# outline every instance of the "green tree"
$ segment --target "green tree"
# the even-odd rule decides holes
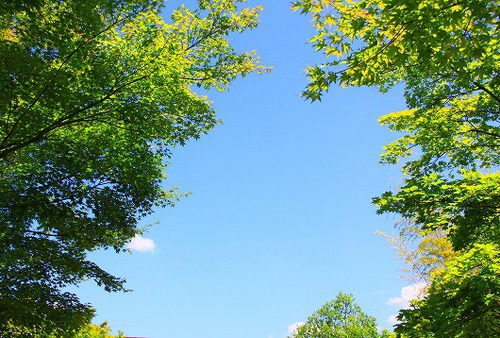
[[[437,271],[426,296],[422,299],[413,300],[410,309],[401,310],[398,319],[402,322],[396,326],[396,331],[405,337],[498,337],[500,333],[500,280],[497,275],[500,268],[500,249],[498,245],[488,244],[476,244],[472,249],[452,260],[445,269]]]
[[[452,2],[445,0],[351,0],[345,1],[323,0],[301,0],[293,3],[293,9],[305,14],[311,12],[317,33],[310,41],[316,50],[324,53],[326,60],[320,65],[310,67],[307,72],[311,82],[303,95],[312,100],[318,100],[333,82],[348,86],[374,85],[383,90],[404,81],[408,103],[412,107],[441,107],[452,98],[482,93],[485,100],[499,102],[498,86],[498,54],[499,44],[497,24],[499,11],[497,2],[492,0],[467,0]]]
[[[395,84],[403,83],[409,110],[394,113],[381,117],[380,122],[392,130],[406,135],[387,145],[382,161],[392,165],[403,158],[404,184],[398,192],[388,192],[374,200],[381,212],[396,212],[413,221],[423,229],[447,231],[455,249],[459,250],[479,241],[499,241],[498,174],[494,170],[500,163],[498,152],[500,99],[500,60],[499,56],[500,44],[498,25],[499,11],[496,1],[487,0],[451,2],[447,1],[379,0],[341,1],[317,0],[305,0],[294,3],[294,9],[313,14],[313,20],[318,32],[311,40],[315,47],[326,55],[326,63],[308,68],[310,83],[303,95],[312,100],[319,99],[333,82],[346,86],[374,85],[385,91]]]
[[[317,311],[310,316],[305,324],[297,328],[297,332],[288,338],[358,338],[381,337],[377,331],[376,322],[375,318],[368,315],[363,312],[359,305],[355,304],[354,296],[342,293],[339,293],[335,299],[325,304]],[[382,337],[388,337],[389,335],[386,331]]]
[[[417,233],[424,236],[435,233],[445,234],[453,249],[456,256],[443,268],[434,269],[428,298],[421,301],[418,306],[404,312],[399,331],[403,335],[419,325],[425,326],[426,315],[420,315],[419,308],[433,314],[432,321],[444,324],[449,318],[457,332],[474,332],[461,329],[470,323],[468,316],[448,316],[458,305],[444,299],[458,287],[442,276],[450,275],[458,261],[466,260],[483,245],[499,246],[500,240],[500,174],[498,170],[500,162],[500,70],[499,5],[495,0],[467,0],[450,2],[446,0],[365,0],[354,1],[303,0],[293,3],[294,10],[312,14],[317,33],[311,40],[317,51],[323,52],[326,59],[323,64],[309,67],[307,71],[310,82],[303,95],[312,101],[317,100],[334,84],[345,86],[377,86],[383,93],[398,84],[404,87],[408,110],[392,113],[382,117],[379,122],[402,136],[385,147],[381,162],[392,165],[402,160],[403,185],[394,191],[389,191],[374,199],[380,213],[395,213],[412,222]],[[463,295],[485,297],[492,294],[486,289],[467,287],[467,279],[463,279]],[[467,312],[477,314],[490,311],[485,301],[472,301],[467,303]],[[494,264],[489,267],[488,279],[496,286],[500,277],[500,266]],[[427,267],[440,262],[433,260]]]
[[[122,338],[124,337],[123,333],[119,331],[117,336],[110,334],[112,330],[110,326],[109,326],[107,322],[103,322],[102,324],[98,325],[93,324],[89,324],[84,327],[76,334],[75,338]],[[53,337],[56,338],[58,337]]]
[[[112,329],[106,321],[101,324],[97,325],[90,323],[85,324],[79,329],[69,334],[76,338],[123,338],[125,337],[120,330],[117,336],[111,334]],[[0,337],[15,337],[46,338],[61,338],[60,334],[62,333],[68,336],[68,332],[58,331],[60,332],[44,333],[40,333],[39,327],[30,328],[11,325],[4,328],[4,331]]]
[[[498,172],[492,172],[499,164],[495,142],[495,136],[486,136],[471,129],[467,114],[475,106],[469,105],[467,109],[456,111],[453,118],[446,114],[451,108],[442,108],[440,112],[422,114],[402,112],[393,117],[384,117],[383,121],[390,119],[399,126],[393,129],[410,133],[388,145],[384,157],[385,163],[394,163],[399,159],[410,156],[409,149],[419,149],[421,156],[405,162],[403,169],[405,176],[404,185],[396,192],[390,191],[373,200],[379,207],[379,212],[394,212],[411,219],[424,230],[445,230],[455,250],[467,249],[477,242],[490,242],[499,243],[500,239],[500,203],[500,176]],[[493,134],[498,127],[482,120],[481,124]],[[466,106],[471,100],[464,100],[460,105]],[[466,114],[458,120],[458,114]],[[399,129],[405,123],[407,127]],[[426,124],[417,127],[419,123]]]
[[[207,98],[196,93],[193,88],[225,90],[236,77],[263,70],[255,52],[238,53],[231,46],[227,36],[256,27],[261,8],[242,8],[242,0],[198,0],[198,9],[192,10],[182,6],[172,12],[168,22],[162,18],[163,1],[155,0],[26,0],[0,2],[0,239],[0,335],[9,327],[21,331],[27,329],[69,337],[69,333],[90,320],[93,310],[86,304],[81,304],[76,295],[61,290],[89,278],[108,291],[124,291],[124,280],[108,273],[86,257],[88,252],[101,249],[125,250],[125,244],[141,231],[139,221],[157,206],[172,205],[179,196],[174,189],[164,190],[165,169],[172,148],[209,131],[218,122]]]

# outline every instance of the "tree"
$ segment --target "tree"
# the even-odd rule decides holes
[[[406,265],[403,277],[409,281],[416,283],[421,283],[430,284],[434,272],[445,267],[450,260],[456,256],[456,252],[452,248],[451,244],[445,232],[441,231],[423,231],[413,222],[403,218],[397,225],[400,234],[395,235],[379,232],[378,233],[389,241],[397,252],[398,255]]]
[[[429,288],[428,293],[423,299],[413,300],[410,308],[401,310],[398,319],[402,322],[396,326],[396,331],[404,337],[498,337],[500,333],[500,280],[497,275],[500,268],[500,248],[492,244],[476,244],[471,250],[457,257],[448,264],[446,269],[442,269],[436,272],[433,282]]]
[[[390,191],[373,200],[379,207],[379,213],[390,212],[399,213],[404,217],[413,219],[424,230],[445,230],[455,250],[467,249],[477,242],[488,242],[499,243],[500,239],[499,217],[500,177],[498,172],[489,172],[499,165],[495,137],[476,133],[465,120],[470,118],[466,115],[475,106],[469,105],[467,110],[456,111],[453,115],[466,114],[460,121],[457,116],[451,117],[445,113],[451,108],[443,108],[440,113],[429,113],[422,117],[418,115],[399,113],[394,122],[408,125],[405,131],[411,133],[387,145],[384,161],[395,161],[409,155],[408,149],[419,149],[423,153],[419,158],[406,162],[403,168],[405,176],[404,185],[395,193]],[[484,129],[488,129],[492,135],[498,126],[487,125],[490,122],[480,121]],[[427,123],[432,120],[431,124],[413,129],[419,123]],[[471,101],[467,100],[461,103],[465,106]]]
[[[497,174],[491,171],[499,165],[498,153],[500,94],[498,85],[500,80],[498,52],[500,43],[498,27],[499,10],[496,1],[486,0],[475,1],[469,0],[450,3],[446,1],[423,1],[363,0],[359,1],[303,0],[294,3],[293,8],[304,13],[313,13],[313,20],[318,32],[311,40],[316,49],[326,54],[327,62],[307,69],[311,82],[302,95],[312,100],[318,100],[333,82],[346,86],[374,85],[385,91],[399,83],[404,84],[409,110],[388,114],[379,120],[393,131],[408,134],[387,145],[382,162],[392,164],[402,159],[406,161],[404,165],[405,185],[397,196],[389,192],[376,200],[381,212],[396,212],[415,219],[417,224],[430,228],[452,228],[455,248],[466,247],[468,238],[474,241],[482,236],[498,241],[496,200]],[[443,209],[432,210],[431,205],[448,205]],[[450,202],[461,198],[466,193],[457,206]],[[447,194],[450,199],[438,198]]]
[[[110,326],[109,326],[107,322],[103,322],[102,324],[98,325],[93,324],[89,324],[83,328],[79,331],[75,338],[123,338],[125,337],[120,330],[117,336],[109,334],[112,330]],[[53,337],[56,338],[58,337]]]
[[[192,88],[225,90],[236,77],[263,70],[255,52],[236,53],[230,44],[227,35],[255,28],[261,8],[241,8],[241,0],[198,0],[198,9],[192,10],[182,6],[172,12],[170,22],[161,18],[162,0],[66,0],[62,1],[26,0],[22,1],[3,1],[0,6],[0,240],[3,244],[0,249],[0,333],[13,326],[46,333],[57,332],[66,337],[91,318],[93,310],[86,304],[81,304],[76,295],[61,290],[89,278],[108,291],[124,291],[124,280],[108,273],[87,258],[87,252],[102,249],[125,250],[125,244],[141,231],[139,223],[154,207],[172,205],[181,194],[163,188],[164,170],[172,148],[209,131],[218,121],[208,99],[197,94]]]
[[[384,116],[379,121],[394,131],[408,134],[386,146],[383,163],[393,164],[402,159],[407,161],[403,166],[404,184],[398,193],[388,192],[374,200],[382,212],[395,212],[413,220],[422,228],[447,230],[455,249],[465,248],[475,241],[500,239],[498,224],[498,173],[486,173],[500,164],[498,152],[500,97],[499,83],[500,79],[498,52],[500,45],[498,26],[499,9],[495,1],[487,0],[474,1],[470,0],[451,3],[447,1],[413,1],[371,0],[353,1],[305,0],[294,3],[294,9],[313,14],[313,20],[318,32],[311,40],[315,47],[325,53],[328,62],[308,69],[310,83],[303,96],[317,101],[333,82],[346,86],[374,85],[385,91],[397,83],[404,84],[409,109]]]
[[[422,309],[434,309],[432,321],[443,324],[455,303],[442,300],[445,295],[452,294],[455,286],[438,273],[452,273],[455,262],[471,258],[482,245],[498,245],[500,241],[500,185],[498,168],[500,163],[500,68],[499,7],[496,0],[467,0],[450,2],[446,0],[364,0],[355,1],[302,0],[294,3],[293,9],[312,14],[317,33],[311,40],[317,51],[322,51],[327,58],[324,64],[308,67],[309,85],[302,95],[311,101],[318,100],[334,84],[345,86],[376,86],[384,93],[397,84],[404,86],[408,109],[383,116],[379,122],[402,136],[385,147],[381,162],[392,165],[402,160],[403,185],[394,191],[389,191],[373,199],[380,213],[395,213],[412,222],[420,235],[427,236],[433,233],[445,234],[456,255],[444,269],[437,269],[429,289],[429,299],[421,303]],[[407,333],[405,329],[425,324],[426,316],[422,316],[416,307],[404,312],[400,333]],[[489,267],[491,282],[496,285],[500,277],[500,266],[494,264]],[[454,316],[452,330],[467,326],[468,317]],[[489,311],[486,302],[474,302],[474,312]],[[478,293],[485,297],[490,294],[488,290],[463,287],[467,292]],[[426,302],[439,303],[441,307],[428,306]]]
[[[76,338],[123,338],[125,337],[120,330],[117,336],[110,334],[112,330],[106,321],[99,325],[88,323],[82,326],[79,330],[75,332],[73,336]],[[4,330],[2,337],[14,337],[19,336],[23,337],[44,338],[60,338],[61,331],[50,334],[41,334],[37,328],[31,328],[21,327],[12,325],[8,327],[8,330]],[[65,331],[64,334],[68,334]]]
[[[305,324],[299,327],[296,333],[288,338],[343,338],[341,337],[350,338],[387,337],[387,331],[381,337],[377,331],[375,318],[365,314],[355,302],[353,295],[339,293],[335,299],[325,304],[317,311],[310,316]]]

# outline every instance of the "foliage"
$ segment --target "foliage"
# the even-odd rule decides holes
[[[139,221],[157,206],[172,205],[179,196],[174,190],[163,190],[164,171],[171,148],[208,132],[218,122],[207,98],[196,94],[191,88],[199,87],[223,90],[238,76],[267,69],[259,65],[255,52],[237,53],[230,44],[227,35],[255,28],[261,8],[241,8],[241,0],[199,0],[199,9],[191,10],[183,6],[172,12],[170,22],[163,21],[161,12],[163,0],[68,0],[60,1],[26,0],[1,2],[0,8],[0,240],[3,244],[0,249],[0,333],[10,327],[36,329],[45,332],[68,332],[89,320],[93,311],[73,294],[62,291],[64,287],[90,279],[110,292],[124,290],[123,280],[108,273],[87,258],[87,252],[103,249],[125,250],[125,244],[141,231]]]
[[[357,338],[380,337],[377,331],[376,322],[374,318],[362,312],[360,306],[356,304],[353,296],[343,293],[339,293],[335,299],[325,304],[317,311],[310,316],[305,324],[299,327],[296,333],[288,338],[343,338]],[[386,332],[382,337],[386,337],[390,334]]]
[[[1,337],[19,337],[42,338],[60,338],[62,333],[66,336],[70,335],[75,338],[124,338],[123,333],[119,331],[117,336],[110,334],[111,329],[106,321],[101,324],[97,325],[90,323],[82,324],[82,327],[77,331],[70,332],[62,330],[55,330],[51,333],[40,333],[40,329],[36,327],[29,328],[25,327],[21,327],[13,325],[9,325],[0,336]]]
[[[500,270],[500,246],[491,244],[476,244],[470,250],[455,258],[443,269],[437,272],[425,298],[414,300],[410,309],[400,311],[398,318],[401,322],[396,328],[396,332],[400,333],[405,337],[498,337],[500,333],[500,281],[498,277]]]
[[[406,257],[416,260],[414,268],[425,267],[424,275],[433,275],[428,297],[415,303],[413,308],[402,312],[399,333],[417,337],[480,336],[498,336],[498,315],[489,306],[498,306],[498,283],[500,272],[498,264],[487,261],[500,243],[499,153],[500,139],[500,47],[499,28],[500,8],[495,0],[464,0],[451,2],[446,0],[298,0],[292,7],[304,14],[311,13],[317,33],[310,41],[318,51],[322,51],[326,59],[323,64],[309,67],[307,71],[310,82],[303,95],[312,101],[319,100],[332,84],[347,86],[376,86],[383,92],[400,83],[404,88],[408,109],[381,117],[380,122],[401,137],[386,146],[381,162],[393,165],[402,160],[403,183],[396,191],[389,191],[374,199],[380,213],[397,213],[412,224],[410,230],[425,238],[432,234],[444,234],[455,252],[442,260],[421,261],[423,251],[418,247]],[[487,332],[478,331],[481,324],[490,326]],[[447,269],[439,269],[440,264],[447,265]]]
[[[119,331],[119,334],[116,336],[110,334],[111,328],[106,321],[99,325],[89,324],[79,331],[75,337],[76,338],[122,338],[124,337],[123,333]]]
[[[414,217],[417,223],[425,229],[449,229],[449,237],[456,250],[467,248],[477,242],[500,242],[500,212],[499,207],[500,177],[499,173],[489,174],[481,174],[477,172],[468,172],[464,171],[462,179],[451,180],[434,173],[412,180],[408,180],[406,185],[398,193],[387,192],[380,198],[374,199],[380,208],[380,212],[397,212],[406,217]]]
[[[71,337],[77,332],[79,328],[90,322],[94,313],[93,309],[84,304],[80,303],[76,295],[68,293],[61,293],[48,287],[44,288],[42,281],[37,284],[19,286],[15,285],[16,289],[8,292],[3,290],[4,286],[8,282],[2,282],[2,296],[0,306],[0,338],[22,337],[45,338],[50,336],[59,337]]]
[[[418,107],[439,105],[451,98],[479,91],[491,93],[491,98],[498,102],[498,93],[491,92],[498,85],[499,35],[497,28],[499,10],[495,0],[467,0],[452,2],[445,0],[354,0],[343,1],[321,0],[300,0],[293,3],[293,9],[312,14],[317,34],[310,40],[316,50],[325,53],[326,63],[308,68],[310,84],[304,94],[309,99],[317,101],[333,82],[351,86],[375,85],[384,90],[401,81],[405,82],[409,107]]]
[[[294,9],[313,14],[313,21],[318,33],[311,41],[317,49],[323,51],[327,58],[325,63],[308,69],[310,83],[303,95],[312,100],[319,99],[332,83],[344,85],[375,85],[384,91],[401,81],[405,87],[407,104],[412,109],[387,115],[379,120],[391,130],[407,134],[387,146],[382,162],[393,164],[402,158],[406,161],[403,166],[404,185],[397,193],[389,192],[374,200],[381,212],[395,212],[415,221],[422,229],[447,231],[455,249],[467,248],[473,242],[486,240],[499,241],[498,174],[486,172],[499,166],[498,143],[500,136],[500,92],[499,87],[500,75],[498,7],[495,1],[487,0],[454,2],[429,0],[423,1],[366,0],[352,1],[305,0],[294,3]]]
[[[380,212],[396,212],[413,219],[425,229],[449,229],[449,235],[455,249],[461,249],[476,241],[491,240],[498,242],[500,235],[498,225],[500,211],[498,207],[499,177],[497,172],[489,173],[485,171],[496,169],[500,163],[498,153],[497,142],[500,132],[498,121],[493,120],[493,109],[498,109],[492,102],[490,107],[483,106],[485,94],[478,94],[472,98],[464,100],[453,99],[454,107],[445,107],[438,109],[405,111],[388,115],[381,118],[381,122],[388,125],[391,130],[408,134],[386,146],[386,151],[383,155],[383,163],[395,163],[400,159],[412,156],[412,151],[418,151],[420,155],[404,163],[405,185],[395,194],[389,191],[373,201],[380,206]],[[481,113],[488,110],[491,113],[485,116]]]
[[[313,21],[318,33],[311,41],[317,49],[323,51],[327,58],[327,63],[309,68],[308,73],[311,81],[304,95],[311,100],[319,99],[332,83],[344,85],[375,85],[384,91],[398,83],[403,83],[409,110],[389,114],[381,118],[379,122],[405,135],[386,146],[382,159],[383,163],[393,164],[403,159],[404,186],[396,193],[388,192],[373,200],[379,207],[379,212],[394,212],[414,221],[424,230],[442,230],[448,232],[455,250],[463,249],[478,241],[490,240],[495,242],[499,241],[498,174],[492,171],[500,164],[498,150],[500,135],[500,92],[499,88],[500,74],[498,7],[495,1],[490,0],[450,2],[442,0],[413,1],[375,0],[348,1],[305,0],[294,3],[294,9],[313,14]]]

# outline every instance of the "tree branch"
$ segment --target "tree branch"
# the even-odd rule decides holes
[[[0,151],[0,159],[4,158],[11,153],[16,151],[30,144],[38,142],[44,139],[45,136],[50,132],[57,129],[77,122],[79,120],[71,120],[71,118],[76,116],[83,112],[93,108],[106,101],[124,88],[142,80],[150,76],[148,75],[143,75],[117,87],[112,87],[110,91],[106,95],[95,101],[94,101],[87,105],[75,110],[75,111],[64,116],[55,121],[50,125],[40,131],[35,135],[21,142],[1,146]]]
[[[485,87],[478,82],[476,81],[472,83],[475,85],[475,86],[489,95],[498,103],[500,104],[500,97],[496,95],[490,90]]]
[[[46,92],[51,84],[53,84],[55,80],[59,75],[68,62],[75,56],[77,52],[90,43],[106,32],[114,28],[119,24],[124,22],[132,17],[132,14],[131,14],[113,22],[89,38],[79,43],[74,50],[67,55],[57,69],[49,81],[45,85],[38,95],[35,98],[28,106],[26,110],[19,116],[14,124],[10,130],[0,144],[0,148],[4,148],[9,139],[14,135],[16,129],[19,125],[24,117],[40,100]],[[4,157],[0,155],[0,158]]]

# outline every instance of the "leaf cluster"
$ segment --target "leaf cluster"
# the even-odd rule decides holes
[[[123,338],[125,337],[120,330],[117,336],[111,334],[112,329],[106,321],[101,324],[97,325],[91,323],[83,324],[81,328],[77,331],[69,332],[64,330],[60,327],[49,334],[45,333],[40,334],[38,329],[35,325],[31,328],[24,327],[20,327],[13,325],[8,325],[8,330],[3,333],[9,335],[1,335],[1,337],[12,337],[35,338],[59,338],[63,335],[71,334],[75,338]]]
[[[311,101],[319,100],[332,83],[348,86],[376,85],[383,91],[400,82],[405,82],[407,100],[410,107],[418,107],[440,105],[450,98],[482,90],[492,91],[498,84],[499,41],[498,19],[499,11],[496,1],[486,0],[466,0],[451,2],[444,0],[362,0],[358,1],[302,0],[293,2],[292,8],[304,14],[310,14],[317,33],[310,41],[316,49],[325,55],[325,63],[307,68],[310,83],[302,95]],[[497,92],[494,97],[498,101],[499,96]]]
[[[491,242],[496,243],[500,241],[500,231],[498,225],[500,221],[499,198],[500,188],[499,173],[489,174],[484,175],[477,172],[469,172],[463,171],[463,179],[448,180],[434,173],[416,180],[408,180],[398,193],[386,192],[379,198],[373,199],[379,207],[379,213],[390,212],[396,212],[407,218],[411,218],[424,230],[436,230],[443,229],[448,231],[448,236],[457,251],[468,248],[477,242]]]

